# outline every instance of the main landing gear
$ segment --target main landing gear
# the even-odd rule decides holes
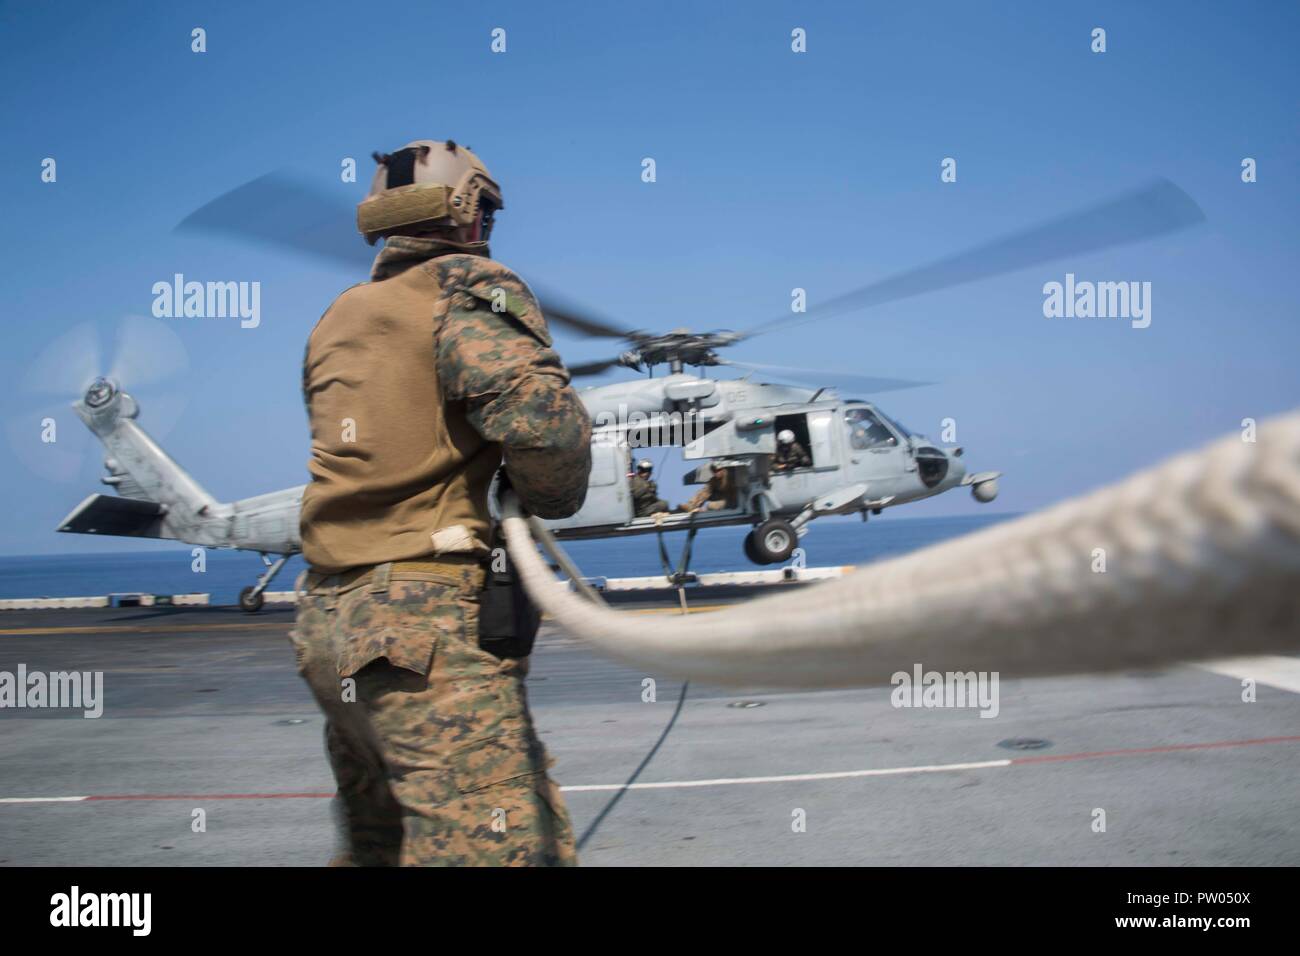
[[[239,594],[239,605],[245,612],[254,613],[263,608],[264,600],[264,592],[271,582],[287,562],[290,555],[282,555],[273,561],[267,554],[262,553],[261,557],[267,569],[260,575],[255,585],[244,587]]]
[[[798,533],[795,527],[789,522],[779,518],[770,518],[750,531],[744,540],[744,551],[747,558],[757,564],[777,564],[785,562],[792,554],[798,542]]]

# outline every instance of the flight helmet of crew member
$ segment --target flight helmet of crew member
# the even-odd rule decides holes
[[[784,445],[791,445],[795,440],[795,436],[793,432],[787,428],[778,433],[777,438],[779,444]]]
[[[357,227],[370,245],[391,235],[435,235],[470,248],[487,246],[495,213],[504,206],[500,188],[476,154],[452,141],[419,140],[389,154],[373,153],[378,166],[368,195],[357,207]]]
[[[648,478],[652,475],[653,466],[651,461],[647,459],[642,459],[637,462],[636,469],[636,474],[644,478]]]

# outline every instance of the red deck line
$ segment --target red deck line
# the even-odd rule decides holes
[[[1012,758],[1013,765],[1093,759],[1110,757],[1168,753],[1184,751],[1283,743],[1300,742],[1300,736],[1279,736],[1273,737],[1228,741],[1167,745],[1154,747],[1121,749],[1056,755],[1043,755]]]

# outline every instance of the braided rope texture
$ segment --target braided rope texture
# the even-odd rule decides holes
[[[1011,677],[1157,667],[1204,658],[1300,650],[1300,411],[1261,423],[1253,443],[1236,434],[1080,497],[982,531],[859,569],[843,578],[699,615],[636,617],[591,604],[557,580],[539,556],[524,519],[510,516],[505,523],[509,551],[531,596],[562,628],[614,659],[657,675],[728,685],[818,687],[879,685],[918,663],[941,671],[995,671]]]

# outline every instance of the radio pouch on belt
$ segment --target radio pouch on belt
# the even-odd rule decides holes
[[[480,601],[479,630],[479,647],[500,659],[526,657],[531,653],[540,622],[540,612],[531,601],[524,587],[511,569],[499,526],[493,538],[493,555]]]

